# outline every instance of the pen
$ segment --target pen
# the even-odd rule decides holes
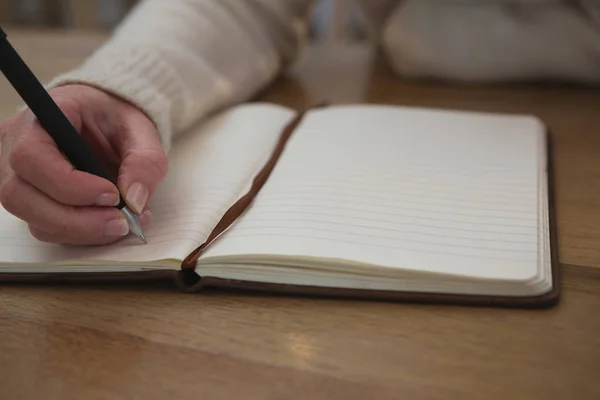
[[[107,179],[116,185],[115,181],[104,171],[91,150],[39,81],[9,42],[6,34],[0,27],[0,69],[9,82],[24,101],[39,121],[41,125],[54,140],[60,150],[76,169]],[[125,215],[130,228],[130,232],[139,238],[142,242],[147,243],[139,220],[135,214],[129,210],[121,195],[120,202],[116,207]]]

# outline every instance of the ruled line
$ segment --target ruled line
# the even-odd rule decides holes
[[[320,224],[320,223],[352,227],[377,229],[396,232],[423,234],[422,232],[389,228],[375,227],[368,225],[353,224],[334,221],[329,221],[322,219],[319,220],[307,218],[286,218],[266,217],[254,215],[243,220],[242,226],[247,227],[252,226],[253,223],[259,225],[263,222],[278,222],[282,223],[295,222],[299,222],[313,224]],[[506,232],[479,230],[461,229],[428,225],[423,225],[404,223],[399,223],[398,226],[404,227],[408,226],[421,227],[454,232],[464,232],[480,234],[506,235],[524,237],[530,237],[537,238],[538,233],[524,233]],[[357,220],[384,223],[388,221],[356,217],[351,218]],[[487,240],[480,237],[464,236],[454,236],[460,238],[476,240]],[[428,233],[426,235],[447,237],[453,234],[442,234]],[[320,215],[324,217],[330,217],[332,215],[312,213],[312,215]],[[523,243],[524,239],[520,240],[508,241],[505,242]]]
[[[333,243],[341,243],[350,244],[355,246],[381,248],[395,250],[413,251],[425,254],[433,254],[474,258],[519,261],[523,262],[536,260],[533,258],[524,259],[523,257],[501,257],[492,255],[487,252],[477,255],[467,254],[462,252],[440,251],[430,248],[423,250],[400,246],[391,246],[378,243],[367,243],[356,241],[346,240],[337,238],[312,236],[295,233],[288,233],[278,232],[276,237],[283,237],[300,239],[319,240],[326,240]],[[274,236],[270,233],[264,233],[240,234],[233,229],[230,235],[225,239],[229,241],[229,246],[235,246],[233,240],[261,237],[266,238]],[[526,254],[537,255],[537,251],[533,251]],[[306,254],[306,256],[311,257],[311,254]],[[295,255],[288,255],[292,257]]]

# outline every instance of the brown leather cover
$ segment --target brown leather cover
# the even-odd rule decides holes
[[[92,283],[140,281],[163,279],[173,279],[175,283],[184,293],[196,293],[208,288],[224,288],[272,293],[277,294],[360,299],[367,300],[402,301],[407,302],[525,308],[547,308],[556,304],[560,296],[560,275],[558,255],[558,243],[556,219],[554,178],[554,163],[552,139],[550,132],[546,132],[549,199],[549,214],[552,278],[553,285],[551,291],[543,295],[526,297],[469,295],[349,289],[242,281],[210,277],[200,277],[195,271],[196,262],[204,250],[241,215],[251,203],[266,181],[274,168],[288,140],[305,115],[302,111],[286,126],[271,157],[255,178],[248,192],[231,206],[210,234],[206,242],[193,251],[183,262],[181,270],[177,271],[166,270],[158,271],[103,273],[12,273],[0,274],[0,282],[24,282],[47,283],[53,282]]]

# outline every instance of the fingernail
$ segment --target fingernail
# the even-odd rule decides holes
[[[141,183],[137,182],[131,185],[128,190],[126,196],[126,201],[133,209],[133,211],[139,214],[143,211],[149,196],[149,190],[147,186]]]
[[[153,219],[153,215],[151,211],[148,209],[147,209],[143,211],[139,218],[140,220],[141,225],[144,227],[151,225]]]
[[[95,203],[99,206],[103,206],[107,207],[114,206],[118,205],[120,200],[118,195],[114,193],[104,193],[100,195],[99,195]]]
[[[129,226],[125,218],[119,218],[106,222],[104,229],[104,234],[107,236],[126,236],[129,232]]]

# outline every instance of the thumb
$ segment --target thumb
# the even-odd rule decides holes
[[[126,202],[134,212],[141,214],[145,207],[149,198],[158,186],[166,176],[168,171],[168,161],[158,133],[153,123],[145,115],[141,114],[129,119],[125,132],[121,132],[118,149],[121,157],[121,164],[119,169],[118,186]]]

